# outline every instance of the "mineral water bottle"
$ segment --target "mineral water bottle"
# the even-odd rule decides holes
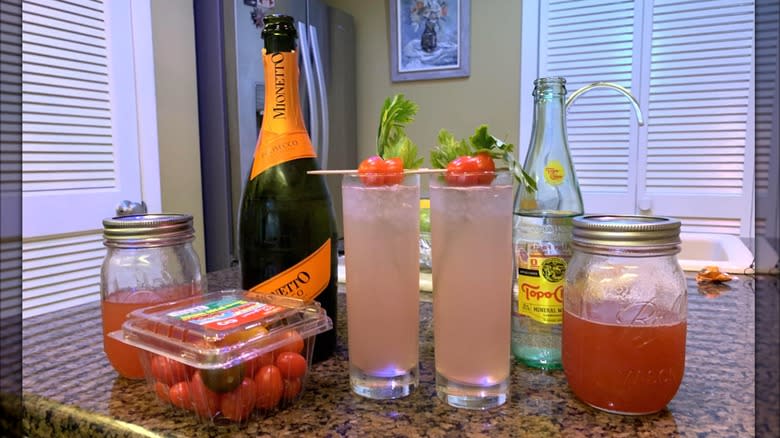
[[[239,255],[243,288],[252,291],[282,295],[319,302],[336,325],[337,275],[337,238],[333,208],[326,184],[321,175],[309,175],[306,171],[318,169],[315,153],[303,121],[298,92],[299,76],[296,45],[296,31],[291,16],[269,15],[264,18],[263,38],[265,45],[263,56],[266,90],[264,116],[249,179],[244,191],[240,208],[239,237]],[[334,351],[336,340],[335,329],[317,335],[312,360],[319,361],[330,356]]]
[[[571,255],[570,246],[573,217],[583,213],[583,202],[568,147],[565,118],[565,79],[558,77],[536,79],[534,88],[535,108],[531,142],[523,169],[538,183],[535,193],[520,189],[516,193],[514,205],[514,251],[517,273],[517,285],[513,292],[512,351],[517,360],[531,367],[546,369],[561,369],[561,331],[565,272]]]

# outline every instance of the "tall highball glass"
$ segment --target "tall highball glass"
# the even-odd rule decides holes
[[[445,177],[431,177],[430,186],[432,253],[434,340],[437,396],[452,406],[469,409],[487,409],[505,404],[509,396],[511,312],[511,297],[513,270],[512,249],[512,204],[513,190],[511,174],[507,172],[496,172],[487,177],[483,174],[454,178],[448,183]],[[474,185],[472,178],[478,178],[480,182]]]
[[[351,388],[356,394],[373,399],[393,399],[408,396],[419,384],[419,200],[420,194],[419,175],[345,175],[342,181],[345,254],[349,371]]]

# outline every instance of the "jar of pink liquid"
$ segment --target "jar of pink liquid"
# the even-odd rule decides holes
[[[572,258],[566,273],[562,335],[562,360],[569,387],[580,400],[598,409],[618,414],[641,415],[660,411],[671,401],[677,392],[684,375],[687,322],[687,284],[676,256],[680,249],[680,221],[670,218],[645,216],[587,215],[573,218]]]
[[[121,376],[132,379],[143,379],[144,375],[137,349],[107,336],[111,332],[121,329],[128,314],[134,310],[156,304],[200,294],[206,291],[205,279],[201,273],[199,258],[193,248],[194,233],[191,215],[165,214],[142,214],[116,217],[104,220],[104,244],[108,249],[101,268],[101,299],[104,351],[110,363]]]

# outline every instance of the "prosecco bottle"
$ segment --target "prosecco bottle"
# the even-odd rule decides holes
[[[282,295],[319,302],[332,320],[335,328],[337,316],[337,237],[333,209],[326,183],[321,175],[308,175],[307,171],[318,169],[315,152],[303,121],[298,92],[299,76],[296,45],[297,34],[291,16],[269,15],[264,17],[262,36],[264,40],[263,61],[266,94],[263,119],[249,178],[242,197],[239,225],[239,256],[241,271],[242,287],[249,291]],[[336,330],[330,330],[317,336],[314,346],[313,361],[322,361],[332,355],[336,342]]]

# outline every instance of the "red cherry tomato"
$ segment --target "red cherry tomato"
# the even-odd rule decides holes
[[[255,406],[256,400],[256,388],[254,380],[250,378],[245,378],[241,383],[239,387],[228,393],[222,395],[220,406],[220,412],[227,418],[236,421],[241,421],[248,418]]]
[[[305,375],[307,370],[307,361],[303,356],[297,353],[287,352],[282,352],[277,356],[276,365],[285,379],[292,379],[301,377]]]
[[[473,158],[476,160],[478,169],[481,171],[495,171],[495,163],[492,157],[488,153],[484,152],[481,152],[476,154]]]
[[[475,155],[474,158],[477,164],[477,167],[480,172],[486,172],[483,174],[478,176],[479,184],[487,185],[491,183],[495,177],[494,173],[495,171],[495,163],[492,157],[488,153],[484,152],[480,152]]]
[[[399,184],[403,179],[403,162],[400,157],[391,158],[384,160],[380,157],[375,155],[363,160],[358,167],[358,173],[364,186],[378,186]]]
[[[256,407],[260,409],[272,409],[278,404],[281,399],[283,391],[283,384],[281,372],[275,365],[268,365],[259,370],[254,379],[256,387]]]
[[[283,399],[288,402],[293,401],[298,395],[301,391],[302,387],[302,382],[300,378],[296,378],[294,379],[285,379],[284,384]]]
[[[163,383],[158,381],[159,382],[155,382],[155,393],[157,394],[158,398],[165,402],[171,402],[170,394],[170,390],[169,386]]]
[[[297,331],[292,330],[287,332],[283,336],[286,343],[275,351],[277,355],[283,352],[287,352],[302,353],[304,346],[304,340]]]
[[[261,355],[248,362],[247,367],[247,371],[246,376],[251,377],[255,376],[259,370],[268,365],[273,365],[275,361],[275,352],[268,352]]]
[[[388,158],[390,159],[385,160],[386,166],[385,185],[391,185],[400,184],[403,180],[403,162],[400,157]]]
[[[151,371],[156,380],[169,386],[179,382],[187,380],[192,370],[184,364],[163,356],[154,355],[151,360]]]
[[[195,373],[190,384],[191,403],[194,410],[199,416],[212,418],[218,412],[220,405],[220,395],[206,387],[201,378],[200,373]]]
[[[384,185],[384,175],[386,172],[387,166],[384,160],[380,157],[375,155],[365,159],[360,164],[358,168],[358,173],[362,182],[366,186],[379,186]]]
[[[170,401],[173,405],[183,409],[192,410],[193,408],[191,401],[191,396],[190,387],[188,382],[179,382],[170,387],[169,393]]]
[[[482,184],[490,184],[494,178],[495,164],[491,156],[484,151],[473,156],[460,156],[448,163],[445,179],[448,185],[455,186],[468,186]]]
[[[451,186],[469,186],[479,184],[479,176],[475,173],[479,172],[479,165],[476,159],[470,156],[460,156],[451,161],[447,166],[445,177],[447,184]]]

